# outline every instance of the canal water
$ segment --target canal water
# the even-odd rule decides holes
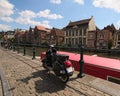
[[[88,52],[84,52],[84,54],[89,55],[93,55],[102,57],[111,58],[120,59],[120,55],[116,55],[105,53],[100,53]],[[42,52],[43,52],[47,50],[47,48],[43,48],[37,47],[35,49],[36,54],[34,55],[39,56],[40,56]],[[26,55],[33,56],[33,47],[26,47]],[[19,51],[21,53],[25,52],[24,51],[24,47],[18,47],[20,48]],[[81,53],[79,52],[74,52],[77,53]],[[17,52],[17,48],[16,46],[16,50]],[[57,50],[60,51],[60,50],[61,49]]]
[[[48,49],[44,48],[36,47],[35,50],[35,54],[36,56],[40,56],[42,52],[46,51]],[[33,47],[26,47],[26,55],[33,56]],[[22,53],[24,52],[24,47],[19,47],[19,52]],[[17,48],[16,46],[16,50],[17,52]]]

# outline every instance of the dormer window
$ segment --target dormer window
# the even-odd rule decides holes
[[[78,26],[76,25],[74,26],[72,27],[74,28],[78,28]]]

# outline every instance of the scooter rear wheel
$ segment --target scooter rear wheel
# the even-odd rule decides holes
[[[69,76],[67,75],[62,75],[60,78],[63,83],[65,83],[69,80]]]

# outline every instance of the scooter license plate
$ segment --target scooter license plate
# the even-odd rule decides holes
[[[67,68],[68,73],[73,72],[73,68],[72,67],[68,67],[70,68]]]

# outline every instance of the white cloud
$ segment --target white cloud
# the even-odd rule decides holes
[[[45,21],[39,22],[29,19],[31,18],[26,18],[20,17],[16,19],[16,22],[20,24],[31,25],[39,25],[49,28],[51,28],[50,24],[49,26],[49,21]]]
[[[14,9],[14,5],[12,4],[7,0],[0,0],[0,17],[3,16],[9,16],[13,14],[14,12],[13,7]]]
[[[7,0],[0,0],[0,20],[7,22],[12,22],[14,20],[10,17],[13,13],[14,15],[14,11],[13,8],[14,10],[14,5],[12,4]]]
[[[45,20],[46,21],[42,21],[40,25],[41,25],[47,28],[51,28],[53,27],[49,25],[49,21]]]
[[[2,24],[0,24],[0,30],[2,31],[3,30],[4,31],[11,30],[11,26]]]
[[[41,11],[37,14],[39,15],[37,16],[42,17],[50,19],[60,19],[64,17],[59,14],[51,14],[51,11],[49,9],[45,9],[47,10]]]
[[[18,13],[21,15],[16,19],[16,22],[20,24],[31,25],[39,25],[41,23],[39,22],[38,22],[31,19],[36,17],[36,15],[33,11],[29,10],[26,10]]]
[[[104,8],[108,8],[112,9],[117,12],[120,13],[120,0],[93,0],[93,5],[96,7]]]
[[[20,24],[31,25],[39,25],[41,23],[36,21],[29,19],[31,18],[18,17],[16,20],[16,22]]]
[[[19,13],[21,17],[29,18],[33,18],[37,16],[36,15],[33,11],[29,10],[24,10],[26,11],[23,11]]]
[[[73,1],[79,4],[84,4],[84,0],[75,0]]]
[[[117,24],[120,29],[120,19],[117,23]]]
[[[8,22],[10,22],[15,21],[10,17],[1,17],[0,20]]]
[[[61,4],[61,0],[50,0],[51,3],[56,4]]]
[[[19,16],[20,15],[15,21],[20,24],[31,25],[39,25],[44,26],[48,28],[51,28],[50,24],[49,26],[49,21],[43,21],[41,22],[33,20],[33,19],[41,16],[38,16],[38,13],[33,13],[35,12],[28,10],[24,10],[26,11],[19,12]]]

